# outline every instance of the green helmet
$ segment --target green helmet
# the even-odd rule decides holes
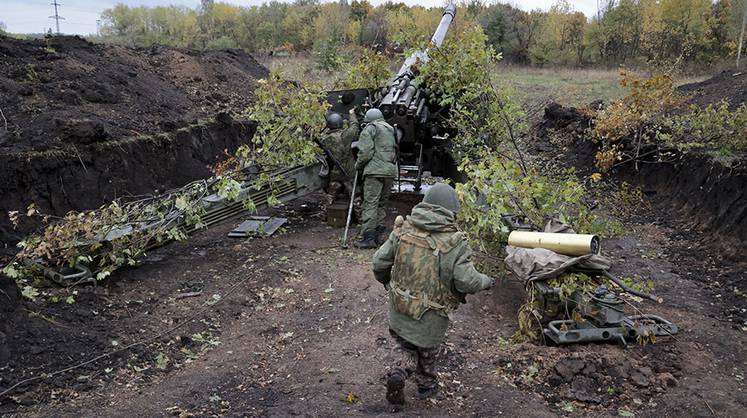
[[[443,183],[438,183],[429,188],[424,197],[423,202],[428,204],[440,206],[454,212],[455,214],[459,212],[460,208],[460,204],[455,191],[450,185]]]
[[[329,114],[328,114],[326,119],[327,121],[327,127],[331,130],[335,130],[344,128],[343,127],[343,120],[339,113],[333,112]]]
[[[364,122],[367,123],[373,122],[378,120],[383,119],[383,115],[381,111],[380,110],[376,108],[372,108],[367,111],[364,117]]]

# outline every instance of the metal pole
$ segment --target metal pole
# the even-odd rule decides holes
[[[738,47],[736,62],[736,66],[738,69],[740,65],[741,53],[743,49],[744,43],[745,28],[747,25],[747,0],[744,0],[743,11],[743,15],[739,40]]]
[[[351,220],[354,201],[357,184],[358,176],[359,172],[357,170],[354,177],[353,187],[352,188],[349,206],[344,234],[342,241],[342,248],[348,248],[347,241],[349,229]]]
[[[65,20],[64,17],[58,15],[58,6],[62,6],[55,0],[53,0],[53,3],[49,3],[54,6],[54,15],[49,17],[50,18],[55,19],[56,25],[56,35],[60,35],[60,31],[59,20]]]

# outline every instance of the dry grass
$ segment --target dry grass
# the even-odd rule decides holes
[[[582,106],[597,100],[608,102],[622,96],[627,92],[618,83],[619,72],[615,70],[595,69],[577,69],[561,68],[545,69],[526,67],[499,65],[495,70],[495,76],[499,83],[507,87],[514,97],[520,102],[529,105],[549,100],[556,101],[565,105]]]
[[[257,59],[260,63],[270,70],[279,72],[283,79],[297,81],[305,83],[313,82],[320,85],[326,90],[332,90],[340,88],[342,83],[345,79],[346,73],[344,69],[336,72],[330,72],[319,69],[313,59],[307,54],[297,54],[297,55],[286,57],[262,57]]]
[[[582,107],[594,101],[601,100],[608,103],[627,94],[627,90],[619,85],[619,69],[542,68],[508,65],[501,64],[495,67],[494,74],[497,81],[508,89],[512,96],[527,108],[534,108],[547,101],[555,101],[567,106]],[[279,71],[283,78],[307,83],[314,82],[329,90],[344,88],[346,69],[335,72],[329,72],[319,69],[310,54],[299,54],[291,57],[262,57],[257,59],[270,70]],[[681,78],[675,82],[679,85],[705,80],[707,76]],[[392,59],[391,68],[395,71],[401,63],[401,59]]]
[[[610,101],[623,95],[625,91],[618,85],[618,72],[614,70],[582,69],[541,69],[528,67],[508,66],[496,66],[495,73],[496,79],[510,90],[516,99],[527,106],[532,106],[548,100],[554,100],[566,105],[581,106],[596,100]],[[341,89],[345,76],[345,69],[335,72],[329,72],[318,69],[312,57],[307,54],[299,54],[291,57],[262,57],[257,60],[269,69],[280,73],[283,78],[307,83],[312,82],[320,84],[326,89]],[[400,66],[400,60],[394,59],[391,68]]]

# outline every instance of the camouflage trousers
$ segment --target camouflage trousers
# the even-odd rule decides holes
[[[439,347],[427,348],[418,347],[405,340],[390,329],[389,331],[393,339],[388,364],[387,377],[394,373],[398,373],[406,379],[412,376],[417,385],[419,390],[425,390],[437,387],[437,374],[435,368]]]
[[[363,203],[362,224],[361,233],[364,234],[368,232],[373,231],[380,225],[384,225],[387,204],[390,196],[393,183],[393,178],[385,178],[366,176],[363,183]]]

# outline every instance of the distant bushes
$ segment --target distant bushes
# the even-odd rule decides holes
[[[720,63],[735,55],[744,0],[624,0],[607,1],[596,16],[586,16],[576,11],[568,0],[559,0],[547,11],[526,12],[507,4],[472,1],[459,9],[455,26],[479,24],[487,36],[487,43],[500,53],[507,62],[539,66],[626,65],[669,68],[675,65],[706,66]],[[314,51],[326,57],[332,55],[325,49],[361,46],[400,51],[427,44],[441,16],[442,8],[427,8],[388,2],[375,7],[366,1],[321,3],[317,0],[302,0],[290,3],[272,1],[259,6],[243,7],[222,3],[209,4],[199,10],[180,6],[154,7],[132,7],[120,4],[103,12],[102,40],[134,46],[146,46],[156,43],[183,47],[202,48],[238,47],[251,52],[290,51]],[[324,57],[322,66],[335,68],[334,61]]]

